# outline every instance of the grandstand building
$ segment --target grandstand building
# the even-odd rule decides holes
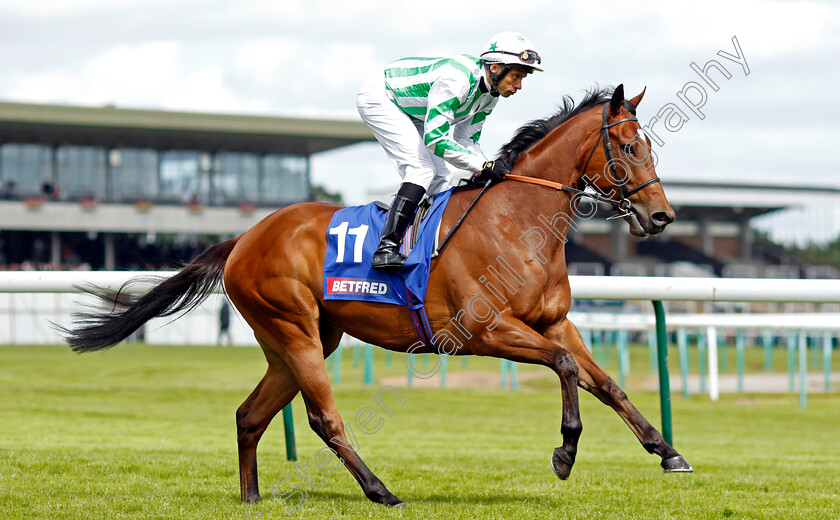
[[[74,268],[111,269],[159,267],[188,259],[218,238],[238,235],[281,206],[311,200],[310,157],[315,153],[374,139],[361,121],[244,116],[119,109],[0,103],[0,265],[9,268]]]

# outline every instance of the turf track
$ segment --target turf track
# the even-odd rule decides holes
[[[810,394],[807,409],[798,408],[796,395],[726,395],[716,404],[701,396],[673,397],[675,439],[677,447],[696,468],[695,474],[664,475],[654,457],[646,454],[618,416],[584,392],[580,392],[584,430],[576,465],[568,482],[559,481],[548,466],[552,449],[560,443],[560,389],[548,371],[543,379],[529,380],[521,390],[398,388],[406,404],[393,403],[394,417],[385,417],[381,430],[371,435],[357,434],[361,456],[393,492],[410,505],[402,511],[370,504],[346,470],[326,476],[312,470],[321,442],[309,431],[300,398],[294,402],[300,468],[308,464],[316,486],[295,475],[293,464],[285,460],[283,429],[279,417],[260,444],[261,504],[240,505],[235,445],[234,411],[265,371],[260,351],[250,348],[120,346],[107,353],[76,356],[63,347],[0,347],[0,519],[33,519],[420,518],[485,519],[554,518],[815,518],[840,519],[840,394]],[[362,386],[360,370],[346,354],[336,398],[346,422],[359,410],[371,406],[380,385]],[[655,426],[659,424],[658,395],[632,388],[649,379],[646,348],[637,349],[628,394]],[[307,491],[306,500],[296,512],[286,512],[303,495],[297,494],[284,501],[271,498],[271,484],[289,474],[276,490],[279,495],[297,486]],[[376,379],[406,372],[399,355],[387,369],[382,352],[376,352]],[[469,370],[497,370],[498,360],[470,359]],[[450,373],[461,369],[458,361],[450,363]]]

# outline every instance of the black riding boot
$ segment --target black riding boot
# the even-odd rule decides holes
[[[372,257],[372,268],[388,272],[394,272],[402,268],[407,258],[400,254],[399,251],[405,232],[415,213],[417,206],[425,193],[425,189],[418,185],[411,183],[403,183],[398,192],[387,214],[378,248]]]

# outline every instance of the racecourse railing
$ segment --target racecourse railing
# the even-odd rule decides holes
[[[576,299],[601,300],[650,300],[654,308],[658,359],[662,433],[667,442],[673,444],[671,421],[670,387],[667,358],[667,340],[665,314],[662,301],[748,302],[840,303],[840,280],[756,279],[655,277],[587,276],[570,276],[571,294]],[[91,283],[103,288],[118,290],[128,280],[137,277],[171,276],[175,272],[137,272],[23,271],[13,272],[0,272],[0,292],[21,293],[56,293],[77,292],[79,285]],[[287,433],[292,432],[287,439],[287,453],[292,456],[294,447],[289,448],[288,440],[294,438],[291,426],[291,414],[284,411],[284,417],[287,421]],[[129,292],[141,293],[150,288],[150,283],[140,283],[128,288]]]

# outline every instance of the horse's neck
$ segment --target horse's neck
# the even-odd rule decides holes
[[[557,182],[567,186],[577,187],[583,174],[584,158],[586,156],[587,142],[592,139],[596,130],[586,131],[578,125],[571,124],[575,118],[556,128],[519,157],[511,173]]]
[[[512,171],[513,174],[548,180],[565,186],[578,187],[584,166],[586,145],[592,134],[583,130],[577,125],[561,125],[533,146],[518,159]],[[568,237],[568,230],[573,217],[570,194],[546,187],[530,185],[526,188],[517,182],[511,182],[507,196],[519,222],[546,226],[551,223],[552,233],[564,237]],[[559,243],[560,248],[565,240]]]

